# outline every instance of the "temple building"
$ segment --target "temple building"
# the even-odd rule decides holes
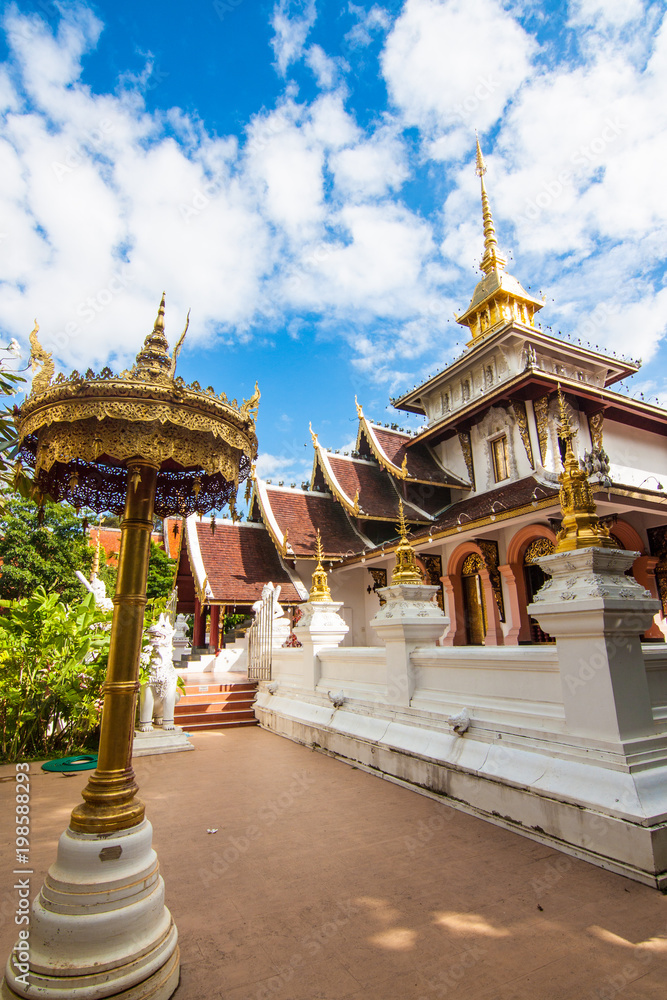
[[[217,522],[214,533],[194,515],[187,521],[179,574],[180,610],[196,612],[197,637],[202,638],[207,607],[249,608],[268,579],[283,586],[281,602],[294,606],[306,599],[315,562],[318,530],[333,599],[344,603],[340,612],[349,628],[343,646],[379,645],[368,625],[380,606],[376,590],[386,585],[398,542],[399,500],[425,583],[438,585],[437,600],[451,621],[439,644],[492,646],[547,643],[551,640],[525,610],[546,578],[535,560],[553,551],[561,521],[558,478],[565,449],[557,391],[560,385],[579,457],[591,478],[598,513],[618,547],[638,552],[631,571],[638,582],[663,603],[644,639],[663,642],[667,633],[667,505],[662,483],[667,481],[667,410],[619,391],[618,382],[638,371],[641,362],[610,355],[545,331],[535,321],[544,304],[508,273],[499,249],[484,178],[486,168],[478,142],[476,167],[481,183],[484,237],[481,277],[467,309],[456,319],[471,335],[462,354],[439,373],[391,402],[397,411],[420,415],[426,422],[418,433],[371,420],[355,399],[358,421],[356,447],[350,454],[328,451],[311,428],[314,455],[311,482],[299,489],[254,478],[248,523]]]

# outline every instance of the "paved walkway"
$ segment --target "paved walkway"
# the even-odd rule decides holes
[[[443,997],[467,1000],[664,1000],[667,995],[667,898],[652,890],[450,809],[439,803],[256,728],[193,735],[196,752],[137,759],[136,769],[167,887],[167,901],[180,931],[182,976],[175,1000],[434,1000]],[[33,885],[36,892],[87,775],[49,775],[32,765]],[[12,877],[7,814],[3,809],[0,944],[3,963],[14,942]],[[6,804],[13,786],[13,767],[1,767],[0,794]]]

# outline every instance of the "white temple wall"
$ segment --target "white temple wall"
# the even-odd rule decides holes
[[[644,430],[639,431],[635,428],[605,419],[603,433],[603,446],[610,459],[612,480],[620,484],[638,486],[646,479],[653,476],[667,487],[667,437]],[[653,480],[646,485],[650,489],[657,489],[657,482]]]
[[[468,473],[466,464],[458,437],[454,436],[437,444],[433,449],[438,459],[443,466],[465,482],[468,482]],[[454,493],[454,500],[470,495],[457,490],[452,492]]]

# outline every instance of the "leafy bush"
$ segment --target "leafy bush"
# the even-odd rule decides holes
[[[109,650],[111,612],[104,612],[96,606],[93,594],[88,594],[74,606],[68,608],[56,593],[47,594],[43,587],[38,587],[32,597],[13,603],[0,618],[0,748],[2,758],[7,761],[65,755],[90,745],[96,735],[100,720],[102,692]]]

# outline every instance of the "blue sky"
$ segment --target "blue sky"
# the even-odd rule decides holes
[[[667,397],[665,256],[667,131],[667,24],[665,3],[642,0],[572,0],[568,3],[485,0],[392,0],[382,3],[323,0],[198,0],[190,4],[21,2],[5,7],[0,40],[0,320],[5,338],[15,337],[25,346],[36,315],[44,344],[63,369],[127,365],[152,325],[161,293],[167,292],[167,332],[173,344],[192,308],[191,326],[178,371],[241,399],[260,381],[260,473],[289,482],[308,478],[312,458],[308,421],[331,448],[348,447],[356,433],[355,392],[371,417],[389,421],[388,399],[446,365],[465,341],[452,315],[466,306],[477,278],[482,241],[478,180],[474,171],[474,129],[479,129],[488,164],[487,181],[501,246],[512,253],[509,268],[531,290],[548,296],[541,322],[594,344],[645,359],[630,391]]]

